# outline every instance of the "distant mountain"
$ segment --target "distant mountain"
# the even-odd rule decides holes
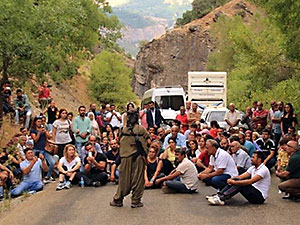
[[[126,28],[122,30],[123,35],[123,39],[119,43],[125,50],[127,52],[134,56],[135,56],[139,50],[139,42],[143,40],[149,41],[156,37],[161,36],[167,29],[172,28],[175,23],[177,18],[182,16],[182,13],[192,8],[191,3],[194,0],[107,0],[113,7],[113,13],[118,16],[121,22]]]

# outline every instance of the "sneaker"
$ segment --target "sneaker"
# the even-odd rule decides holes
[[[67,181],[64,187],[64,188],[69,189],[73,186],[72,185],[70,181]]]
[[[222,206],[225,205],[225,202],[221,200],[219,196],[214,196],[213,198],[209,198],[208,201],[210,204],[214,205],[218,205]]]
[[[51,183],[55,182],[55,178],[53,178],[52,175],[49,179],[49,180]]]
[[[50,177],[50,178],[46,176],[43,180],[43,183],[46,184],[50,183],[55,182],[55,179],[52,177]]]
[[[110,202],[110,206],[117,207],[122,207],[123,205],[123,203],[118,201],[112,200],[114,201]]]
[[[291,195],[287,193],[288,194],[286,194],[281,198],[284,199],[292,199],[294,197],[292,196]]]
[[[59,182],[56,189],[57,191],[61,190],[65,188],[65,183],[63,183]]]
[[[133,203],[131,204],[131,208],[139,208],[144,206],[142,202],[137,202],[139,203]]]
[[[28,195],[32,195],[36,193],[36,191],[34,190],[27,192]]]
[[[217,196],[217,194],[214,194],[209,196],[208,194],[206,197],[207,200],[211,198],[215,198],[213,197]]]
[[[101,186],[101,182],[97,181],[95,182],[94,182],[91,184],[95,187],[100,187]]]

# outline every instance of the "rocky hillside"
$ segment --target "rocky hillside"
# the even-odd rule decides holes
[[[215,50],[213,41],[209,33],[211,25],[216,22],[221,15],[232,16],[238,14],[242,16],[246,22],[252,17],[254,12],[257,10],[255,6],[245,1],[239,0],[233,0],[225,5],[216,9],[202,18],[194,21],[184,26],[172,30],[166,33],[158,39],[154,39],[143,47],[138,54],[135,65],[135,74],[133,80],[133,87],[135,92],[138,96],[142,96],[143,93],[150,88],[159,86],[181,84],[185,89],[187,86],[187,75],[188,71],[204,71],[207,62],[209,53]]]

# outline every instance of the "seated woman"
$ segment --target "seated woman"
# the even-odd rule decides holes
[[[169,175],[175,168],[176,167],[175,162],[175,155],[176,143],[176,139],[171,137],[170,139],[169,137],[168,144],[169,144],[166,148],[164,152],[160,155],[160,159],[164,160],[163,161],[163,172],[165,175]]]
[[[187,156],[189,160],[190,160],[195,164],[197,160],[200,155],[200,151],[198,149],[198,142],[195,140],[191,140],[188,145],[189,147],[186,153]]]
[[[200,150],[200,154],[196,162],[196,167],[199,173],[200,172],[204,170],[208,167],[209,163],[209,156],[205,144],[206,146],[206,138],[202,136],[199,142]]]
[[[164,174],[162,173],[160,173],[162,169],[163,164],[161,160],[157,157],[158,151],[159,149],[154,146],[151,145],[148,150],[147,163],[145,171],[145,187],[148,188],[155,188],[159,186],[157,185],[155,185],[155,179],[158,179],[164,176]]]
[[[72,185],[72,182],[75,183],[74,180],[76,174],[79,170],[81,166],[81,162],[76,152],[75,147],[74,145],[69,144],[65,146],[64,151],[64,157],[61,158],[58,165],[59,175],[59,182],[57,187],[56,190],[61,190],[65,188],[70,189]]]

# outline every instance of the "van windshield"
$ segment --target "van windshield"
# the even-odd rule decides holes
[[[213,121],[214,120],[218,122],[223,122],[224,120],[224,118],[226,111],[212,111],[209,116],[207,120],[209,122]]]
[[[167,109],[171,108],[173,110],[178,111],[180,108],[180,106],[184,106],[184,100],[182,95],[177,95],[179,96],[173,95],[175,96],[156,96],[155,98],[155,102],[160,109]]]

